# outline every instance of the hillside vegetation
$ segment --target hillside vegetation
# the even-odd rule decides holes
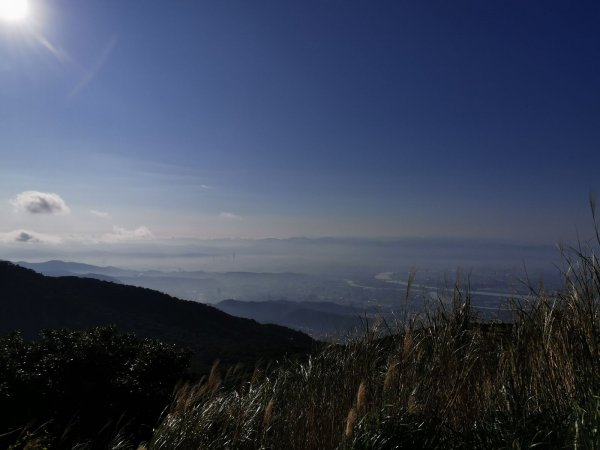
[[[84,331],[45,330],[36,341],[26,341],[17,332],[0,338],[0,448],[21,448],[69,448],[77,445],[81,448],[105,448],[126,432],[130,440],[148,438],[162,411],[170,403],[176,383],[185,376],[191,354],[175,346],[150,339],[138,339],[133,334],[121,334],[113,327],[99,327]]]
[[[600,263],[597,257],[600,246],[600,230],[592,201],[596,239],[564,250],[563,288],[550,292],[530,283],[530,295],[509,305],[510,323],[480,321],[471,307],[470,291],[458,280],[454,287],[439,293],[438,299],[416,315],[409,315],[410,283],[405,299],[399,299],[406,312],[393,323],[379,322],[366,325],[364,336],[347,344],[322,347],[303,359],[289,359],[273,367],[256,368],[251,378],[233,367],[221,372],[217,364],[200,382],[183,383],[146,442],[140,444],[136,437],[115,431],[109,448],[180,449],[293,449],[302,450],[436,448],[491,449],[557,448],[600,449]],[[38,440],[35,432],[24,437],[26,443]]]
[[[201,372],[209,370],[216,358],[227,364],[245,363],[251,368],[257,360],[279,358],[286,354],[308,351],[314,342],[305,334],[275,325],[262,325],[252,320],[233,317],[210,306],[190,301],[183,301],[157,291],[88,278],[70,277],[48,277],[8,262],[0,261],[0,335],[18,330],[25,338],[36,338],[42,330],[59,328],[78,329],[100,326],[115,325],[120,331],[133,332],[139,337],[156,339],[192,349],[195,370]]]
[[[471,308],[468,290],[458,284],[418,316],[400,318],[396,324],[373,324],[363,338],[342,346],[330,346],[303,363],[289,363],[269,372],[256,372],[253,378],[233,389],[221,382],[215,370],[203,383],[183,387],[147,447],[153,449],[306,449],[493,448],[600,448],[600,263],[597,258],[600,235],[597,231],[595,242],[564,251],[564,285],[559,292],[547,292],[541,287],[531,286],[530,298],[511,304],[512,323],[479,323]]]

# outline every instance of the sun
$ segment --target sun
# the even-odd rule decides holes
[[[8,22],[12,22],[16,23],[24,21],[28,16],[30,12],[29,1],[27,0],[0,0],[0,19]]]

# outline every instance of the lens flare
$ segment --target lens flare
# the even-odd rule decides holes
[[[20,22],[27,18],[30,11],[29,4],[28,0],[0,0],[0,19],[9,22]]]

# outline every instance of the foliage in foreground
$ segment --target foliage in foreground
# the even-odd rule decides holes
[[[231,388],[226,377],[221,384],[216,368],[201,384],[184,386],[147,446],[151,449],[319,449],[466,448],[600,448],[600,264],[595,256],[600,240],[597,233],[595,243],[585,250],[582,246],[565,252],[564,285],[561,291],[552,293],[532,288],[530,299],[512,304],[514,320],[511,324],[478,323],[472,312],[469,295],[457,286],[452,292],[440,294],[439,303],[422,314],[399,322],[399,329],[391,338],[372,330],[362,339],[343,346],[331,346],[303,363],[290,363],[271,372],[256,372],[252,380]]]
[[[98,327],[87,331],[45,330],[38,341],[26,341],[17,333],[0,338],[0,448],[11,444],[15,447],[42,448],[49,446],[57,448],[69,448],[76,443],[83,446],[102,448],[120,432],[125,430],[141,438],[150,433],[162,411],[169,403],[176,383],[182,376],[189,363],[190,354],[171,345],[148,339],[141,340],[130,334],[120,334],[112,327]]]

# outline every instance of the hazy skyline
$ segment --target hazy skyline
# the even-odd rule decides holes
[[[40,246],[78,248],[191,238],[285,238],[293,236],[467,238],[552,244],[588,227],[587,194],[598,186],[600,155],[600,3],[591,1],[413,2],[313,1],[117,1],[29,0],[30,14],[24,21],[0,21],[0,249]]]

